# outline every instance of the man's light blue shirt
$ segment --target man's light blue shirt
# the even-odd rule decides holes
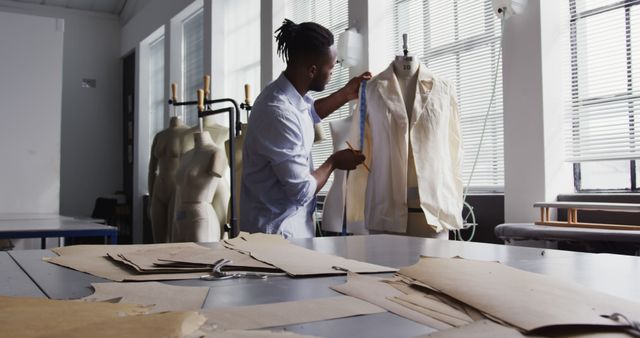
[[[314,123],[319,123],[320,119],[314,109],[314,101],[309,95],[301,96],[286,77],[282,73],[276,80],[268,85],[256,99],[249,118],[242,159],[243,163],[240,210],[242,214],[240,218],[240,227],[242,231],[281,234],[285,237],[313,237],[315,233],[313,214],[315,207],[315,193],[317,182],[311,174],[313,167],[311,152],[314,139]]]

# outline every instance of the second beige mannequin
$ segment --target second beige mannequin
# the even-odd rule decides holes
[[[222,180],[218,183],[211,202],[220,224],[224,224],[227,223],[227,208],[231,195],[229,183],[229,175],[225,175]],[[229,132],[228,128],[217,123],[214,116],[205,116],[203,119],[203,130],[209,132],[215,145],[219,146],[223,145],[229,136]],[[198,125],[185,131],[182,142],[182,153],[186,153],[194,148],[194,138],[193,134],[200,131]]]
[[[218,185],[227,168],[227,160],[224,150],[214,143],[209,132],[193,133],[194,148],[183,155],[176,176],[177,187],[176,192],[176,206],[171,238],[173,242],[218,242],[221,237],[221,224],[217,215],[211,204],[212,199]]]

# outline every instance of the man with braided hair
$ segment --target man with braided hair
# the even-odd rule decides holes
[[[367,72],[350,80],[344,87],[325,98],[314,101],[307,93],[311,91],[323,91],[329,80],[337,58],[333,35],[328,29],[316,23],[308,22],[296,24],[286,18],[281,27],[276,30],[277,51],[287,64],[285,71],[264,89],[256,99],[248,123],[248,128],[243,149],[243,166],[241,192],[241,208],[240,227],[242,231],[280,234],[287,238],[313,237],[315,233],[313,214],[315,207],[315,195],[326,183],[334,169],[352,170],[364,161],[364,156],[359,152],[347,149],[334,153],[315,171],[310,154],[314,138],[314,125],[350,100],[357,98],[361,81],[370,79],[371,74]]]

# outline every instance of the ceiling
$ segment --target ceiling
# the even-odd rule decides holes
[[[10,0],[16,2],[47,6],[61,7],[64,8],[81,10],[120,15],[128,0]]]

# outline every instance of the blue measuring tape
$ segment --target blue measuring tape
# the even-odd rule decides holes
[[[366,115],[366,81],[362,81],[361,83],[359,99],[359,116],[360,120],[359,129],[360,138],[359,143],[359,150],[363,152],[364,140],[365,121]],[[343,222],[342,230],[341,235],[346,237],[347,233],[347,228],[346,213],[345,211]]]
[[[360,120],[359,133],[360,131],[359,150],[363,152],[364,141],[364,137],[366,113],[366,81],[362,81],[360,89],[359,110]]]

